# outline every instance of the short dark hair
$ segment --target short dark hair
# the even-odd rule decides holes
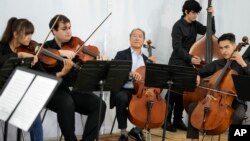
[[[193,0],[186,0],[182,8],[183,16],[183,18],[186,14],[185,13],[186,9],[188,13],[192,11],[197,12],[195,13],[199,13],[201,11],[202,7],[201,6],[197,1]]]
[[[69,17],[68,19],[65,15],[58,14],[58,15],[56,15],[51,19],[49,23],[49,26],[51,29],[58,16],[60,17],[59,18],[57,22],[56,22],[54,27],[53,28],[53,29],[57,31],[59,26],[59,25],[60,22],[65,23],[70,23]]]
[[[235,43],[235,39],[236,41],[235,36],[233,33],[226,33],[222,35],[218,38],[218,43],[222,41],[228,40],[232,43]]]

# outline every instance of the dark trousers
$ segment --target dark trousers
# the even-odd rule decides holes
[[[75,112],[88,116],[87,119],[82,137],[84,141],[94,141],[99,131],[100,127],[96,127],[98,126],[99,112],[99,97],[92,93],[83,93],[75,91],[70,92],[66,90],[58,89],[51,99],[50,100],[47,106],[49,109],[57,113],[57,119],[63,135],[65,139],[65,141],[75,141],[77,140],[74,131],[75,133]],[[106,110],[106,105],[104,101],[102,101],[101,118],[100,126],[104,119]]]
[[[172,114],[174,110],[174,112],[173,116],[174,122],[178,122],[178,121],[182,120],[183,116],[183,112],[184,108],[183,103],[183,95],[181,94],[176,93],[171,91],[170,94],[168,106],[168,111],[167,122],[170,122],[171,124]],[[165,98],[167,101],[168,94],[166,94]]]
[[[128,110],[127,108],[132,97],[133,89],[123,89],[117,93],[115,93],[115,99],[116,113],[118,124],[118,128],[121,129],[126,129],[127,127]]]

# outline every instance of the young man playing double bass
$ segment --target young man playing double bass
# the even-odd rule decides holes
[[[182,16],[173,26],[171,35],[172,37],[172,43],[173,51],[169,60],[169,65],[176,65],[181,66],[192,67],[192,65],[199,65],[201,61],[201,58],[197,56],[193,56],[189,54],[190,49],[195,42],[198,34],[203,35],[206,33],[207,27],[203,25],[203,24],[196,20],[198,16],[198,15],[202,8],[198,2],[194,0],[186,0],[182,8],[183,15]],[[187,128],[182,119],[183,117],[183,112],[184,108],[183,103],[183,95],[175,92],[170,92],[169,104],[166,128],[167,131],[176,132],[176,129],[186,130]],[[215,26],[214,17],[212,17],[212,29],[215,34]],[[210,7],[206,10],[209,12],[213,15],[213,9],[214,8]],[[174,110],[173,117],[173,123],[171,122],[172,120],[172,113]],[[166,93],[165,99],[167,99],[168,95]]]
[[[145,65],[145,61],[149,59],[153,62],[157,62],[155,56],[147,57],[142,53],[142,48],[144,44],[145,38],[145,33],[142,29],[138,28],[136,28],[131,31],[129,41],[130,39],[130,47],[124,50],[117,52],[117,53],[114,59],[117,60],[131,60],[132,62],[132,66],[130,74],[129,72],[129,77],[127,81],[124,84],[120,91],[111,95],[111,101],[110,99],[111,104],[110,104],[112,109],[114,105],[115,107],[116,105],[116,114],[118,123],[118,127],[121,131],[121,135],[120,136],[119,141],[127,141],[128,139],[126,128],[127,128],[128,110],[127,108],[131,99],[133,94],[135,94],[134,90],[133,79],[137,80],[141,80],[141,75],[135,70],[138,68]],[[129,135],[133,137],[138,141],[144,141],[143,135],[140,128],[133,128],[129,133]]]
[[[235,35],[231,33],[226,33],[219,37],[218,41],[219,45],[219,49],[223,57],[223,59],[216,60],[206,65],[202,68],[198,70],[197,83],[198,86],[200,83],[200,78],[203,78],[211,76],[224,67],[228,60],[228,59],[232,60],[232,65],[231,63],[230,68],[237,72],[237,74],[242,75],[250,75],[250,67],[248,63],[249,60],[244,60],[241,55],[238,51],[233,52],[236,48],[235,39]],[[247,105],[246,105],[245,101],[240,100],[236,97],[235,97],[232,103],[232,107],[234,110],[232,117],[232,121],[231,124],[241,124],[245,116],[245,113],[247,109]],[[191,103],[188,108],[189,110],[188,112],[189,116],[187,134],[187,138],[191,139],[193,141],[198,141],[199,137],[199,130],[193,127],[190,121],[193,111],[197,104],[198,103]],[[231,54],[233,54],[231,58],[230,59]]]

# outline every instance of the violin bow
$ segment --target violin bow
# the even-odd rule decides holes
[[[38,55],[43,47],[48,38],[52,31],[60,16],[57,16],[57,17],[49,31],[44,41],[38,50],[35,56],[39,56]]]
[[[109,13],[108,17],[107,15],[106,17],[98,26],[88,37],[85,41],[75,52],[76,54],[82,50],[82,48],[86,45],[84,45],[90,38],[100,27],[109,17],[112,13],[113,12]]]

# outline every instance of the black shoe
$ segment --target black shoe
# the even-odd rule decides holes
[[[172,132],[177,132],[177,129],[169,122],[167,122],[166,125],[166,130]],[[164,123],[162,126],[162,129],[164,129]]]
[[[186,131],[187,129],[187,127],[181,119],[180,121],[176,121],[176,123],[174,120],[173,125],[173,126],[178,129],[180,129]]]
[[[145,141],[142,131],[140,128],[135,128],[137,127],[133,128],[129,131],[128,135],[132,138],[137,140],[138,141]]]
[[[124,134],[121,134],[118,141],[128,141],[128,136]]]

